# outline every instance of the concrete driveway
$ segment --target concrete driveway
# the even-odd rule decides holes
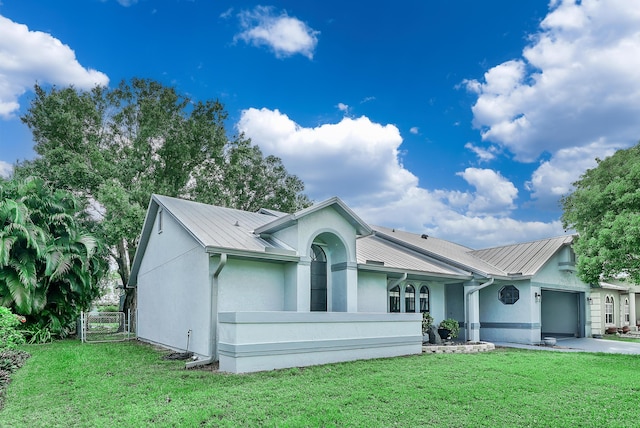
[[[494,342],[495,347],[508,347],[524,349],[565,352],[596,352],[620,354],[640,354],[640,343],[625,342],[619,341],[601,339],[585,338],[557,338],[557,343],[555,347],[538,346],[519,344],[504,342]]]

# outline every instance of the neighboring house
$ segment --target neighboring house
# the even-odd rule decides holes
[[[537,343],[546,335],[591,336],[591,314],[587,306],[590,288],[575,277],[572,235],[482,250],[475,250],[433,237],[367,225],[337,197],[289,215],[267,209],[253,213],[154,195],[151,201],[134,261],[129,286],[137,286],[138,338],[173,349],[194,351],[199,360],[188,365],[219,361],[221,370],[236,373],[359,359],[396,356],[421,353],[421,312],[429,311],[436,323],[448,317],[458,320],[463,328],[461,339]]]
[[[635,331],[640,324],[640,317],[637,312],[640,307],[640,287],[621,281],[612,281],[611,283],[607,282],[601,282],[598,287],[592,288],[589,300],[589,304],[592,314],[592,334],[604,334],[607,329],[618,330],[626,326]]]

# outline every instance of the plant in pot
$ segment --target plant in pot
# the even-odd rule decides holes
[[[433,323],[433,317],[427,312],[423,312],[422,315],[422,332],[423,336],[428,334],[431,327]]]
[[[442,339],[455,338],[458,336],[460,328],[457,320],[449,318],[440,322],[438,330],[438,333]]]

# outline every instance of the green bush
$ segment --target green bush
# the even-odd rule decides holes
[[[21,323],[21,318],[14,314],[6,307],[0,306],[0,350],[7,349],[13,349],[18,345],[23,344],[25,341],[23,334],[18,328]]]
[[[444,320],[440,322],[439,328],[444,329],[446,329],[450,331],[450,336],[451,338],[455,338],[459,335],[460,327],[458,321],[454,319],[450,318]]]

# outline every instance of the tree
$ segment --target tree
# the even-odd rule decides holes
[[[304,185],[298,178],[287,173],[279,158],[271,156],[264,158],[259,148],[241,135],[228,138],[224,125],[227,114],[219,101],[195,101],[153,80],[133,79],[128,83],[123,81],[116,89],[97,87],[87,92],[70,87],[45,89],[36,85],[35,96],[22,120],[32,131],[38,158],[18,164],[14,171],[17,176],[36,175],[93,203],[95,213],[101,217],[101,231],[115,261],[123,284],[128,284],[130,266],[151,194],[155,193],[246,210],[256,210],[262,207],[287,212],[292,212],[309,205],[310,201],[303,193]],[[127,303],[131,303],[132,295],[128,289]]]
[[[585,282],[596,284],[603,279],[611,278],[618,275],[626,275],[636,283],[640,283],[640,144],[625,150],[619,150],[613,155],[603,160],[597,159],[597,167],[587,170],[575,184],[575,191],[561,200],[564,210],[562,220],[565,228],[575,229],[579,234],[579,238],[573,247],[578,257],[577,266],[578,274]]]
[[[59,190],[53,191],[39,178],[0,182],[0,305],[8,307],[18,314],[26,316],[27,324],[46,329],[57,335],[64,335],[67,328],[73,325],[80,310],[86,310],[100,292],[98,281],[106,271],[107,264],[103,247],[84,227],[90,222],[83,212],[83,208],[75,197],[69,193]]]

